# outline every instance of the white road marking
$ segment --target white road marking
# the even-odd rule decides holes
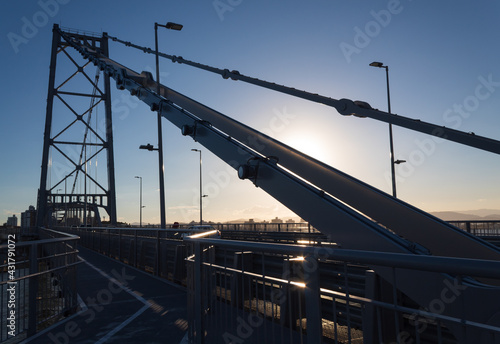
[[[111,282],[115,284],[120,288],[129,294],[133,296],[138,300],[144,304],[144,306],[131,316],[119,325],[109,332],[103,337],[98,341],[97,340],[96,344],[102,344],[123,328],[140,315],[152,305],[150,303],[139,295],[138,295],[115,279],[100,269],[96,267],[84,259],[80,257],[85,263],[103,276]]]
[[[188,332],[186,331],[185,335],[179,344],[186,344],[190,343],[188,341]]]
[[[129,318],[116,327],[111,331],[99,340],[99,341],[95,342],[95,344],[101,344],[105,342],[124,327],[127,325],[151,306],[148,304],[146,305],[145,305],[133,315]]]

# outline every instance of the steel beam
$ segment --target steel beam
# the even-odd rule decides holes
[[[107,34],[100,37],[64,32],[55,24],[53,29],[53,33],[45,125],[40,182],[37,205],[37,227],[46,226],[52,217],[53,198],[58,195],[52,192],[57,186],[66,181],[68,175],[77,175],[82,173],[81,177],[94,183],[102,192],[102,196],[106,198],[105,204],[101,201],[99,205],[105,209],[108,214],[112,224],[116,224],[117,217],[116,212],[116,196],[115,187],[111,101],[110,80],[109,75],[104,74],[104,93],[99,89],[97,83],[91,80],[83,69],[91,62],[88,62],[81,67],[66,50],[69,45],[66,41],[61,39],[62,35],[68,35],[80,43],[97,50],[102,56],[109,56]],[[72,172],[48,185],[49,175],[50,153],[53,148],[57,151],[75,168]],[[83,166],[91,159],[95,158],[102,150],[106,150],[107,174],[107,185],[103,187],[104,183],[92,178],[89,174],[84,172]],[[103,99],[104,101],[106,135],[104,140],[89,124],[82,121],[82,117],[89,114]],[[75,118],[68,126],[56,133],[52,133],[55,97],[60,100],[62,104],[68,108]],[[73,140],[56,140],[72,126],[79,122],[83,122],[86,129],[100,142],[88,142],[85,138],[81,141]],[[55,86],[58,55],[62,52],[74,65],[77,70],[59,86]],[[83,74],[85,78],[96,91],[92,94],[63,90],[59,89],[79,73]],[[103,147],[82,163],[82,156],[76,161],[60,148],[67,145],[81,146],[81,152],[86,146]],[[98,99],[97,103],[92,103],[87,111],[82,114],[76,112],[67,100],[62,99],[61,95]],[[78,193],[64,191],[79,198],[86,196],[86,192]],[[75,179],[73,185],[77,184]]]
[[[40,187],[38,191],[37,208],[37,216],[36,227],[38,228],[43,226],[46,221],[47,211],[47,197],[49,193],[47,189],[47,182],[49,159],[49,151],[51,143],[52,114],[53,108],[53,101],[55,93],[55,78],[58,49],[61,42],[61,38],[59,30],[54,26],[53,34],[49,75],[48,95],[47,97],[46,116],[44,134],[40,183]]]

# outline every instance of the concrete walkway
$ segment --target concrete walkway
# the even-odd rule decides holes
[[[182,288],[171,283],[160,279],[84,248],[79,248],[81,257],[84,262],[78,266],[78,290],[80,306],[79,312],[50,328],[23,342],[32,344],[105,343],[180,343],[186,340],[185,336],[187,329],[186,291]]]

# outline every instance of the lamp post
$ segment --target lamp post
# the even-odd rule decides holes
[[[207,197],[207,195],[202,195],[202,151],[197,149],[191,149],[191,151],[198,152],[199,152],[200,160],[199,158],[200,174],[200,186],[199,195],[200,207],[199,205],[200,211],[200,226],[201,226],[203,222],[202,217],[202,199],[205,197]]]
[[[164,184],[164,175],[163,152],[162,136],[161,113],[161,101],[158,105],[157,115],[158,129],[158,143],[159,169],[160,203],[160,208],[161,228],[164,229],[166,228],[165,195]],[[163,27],[169,29],[180,31],[183,26],[175,23],[169,22],[165,25],[159,24],[155,22],[154,26],[155,36],[155,48],[156,70],[157,94],[160,95],[159,55],[158,54],[158,27]]]
[[[395,168],[395,164],[399,164],[405,162],[404,160],[400,160],[394,161],[394,151],[393,140],[392,125],[393,124],[389,123],[389,131],[390,153],[391,165],[392,187],[392,192],[394,197],[397,197],[396,186]],[[370,63],[370,66],[375,67],[381,68],[385,68],[386,72],[387,95],[388,105],[388,113],[391,114],[390,96],[389,81],[389,70],[388,66],[384,66],[382,62],[375,62]]]
[[[142,201],[142,177],[140,176],[135,176],[134,178],[140,179],[140,226],[142,229],[142,208],[143,210]]]

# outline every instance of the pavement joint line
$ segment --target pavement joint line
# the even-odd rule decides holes
[[[120,288],[125,291],[129,294],[133,296],[144,304],[144,306],[131,316],[119,325],[109,332],[103,337],[98,341],[94,344],[101,344],[105,342],[115,334],[131,322],[145,311],[151,307],[151,303],[146,300],[127,287],[122,284],[114,278],[110,276],[105,272],[98,268],[81,257],[78,257],[84,262],[111,282],[116,284]]]
[[[104,343],[115,334],[131,322],[149,308],[150,306],[149,304],[145,304],[145,305],[130,317],[123,322],[112,330],[98,341],[94,343],[96,344],[100,344]]]
[[[117,285],[121,289],[125,291],[144,304],[144,306],[123,322],[112,330],[98,341],[94,344],[102,344],[144,312],[151,307],[152,304],[114,278],[110,276],[105,272],[95,266],[80,256],[78,256],[79,259],[111,282]],[[68,317],[45,329],[33,336],[28,338],[21,342],[21,344],[28,343],[42,335],[53,330],[55,328],[77,317],[86,311],[88,307],[78,293],[77,298],[80,309],[78,312]],[[188,332],[186,331],[185,335],[179,344],[188,344]],[[159,278],[157,279],[175,287],[179,289],[184,290],[182,287]],[[139,272],[144,273],[142,270],[131,267],[119,261],[115,262]]]
[[[86,304],[80,296],[80,294],[77,294],[77,299],[79,304],[80,310],[76,313],[79,314],[88,310],[88,308]]]
[[[188,333],[187,330],[183,338],[179,344],[187,344],[189,343],[188,334]]]
[[[115,284],[121,289],[125,291],[129,294],[133,296],[144,304],[148,306],[148,307],[151,306],[150,302],[149,302],[139,295],[138,295],[133,291],[129,288],[125,286],[120,282],[114,278],[110,276],[105,272],[93,265],[83,258],[79,256],[79,258],[83,260],[84,264],[85,263],[95,270],[111,282]]]
[[[109,280],[116,284],[121,288],[127,292],[132,295],[145,304],[144,306],[133,315],[115,328],[97,342],[94,344],[101,344],[111,337],[120,330],[141,314],[151,306],[151,303],[135,293],[129,288],[124,286],[118,281],[90,263],[83,258],[79,256],[81,260]],[[185,335],[179,344],[188,344],[188,332],[186,331]],[[136,271],[144,272],[140,270]],[[177,285],[171,284],[177,287]]]
[[[91,252],[111,260],[114,262],[126,267],[134,271],[136,271],[156,280],[160,281],[168,285],[176,288],[180,290],[181,291],[186,292],[187,288],[178,284],[168,280],[162,277],[156,276],[145,271],[139,268],[126,263],[121,261],[117,259],[90,249],[91,248],[82,247],[86,250],[92,251]]]
[[[126,320],[121,324],[110,332],[107,335],[94,344],[102,344],[113,335],[129,323],[152,305],[152,304],[133,292],[129,288],[124,286],[113,278],[81,257],[79,256],[80,259],[102,275],[111,281],[115,283],[121,288],[131,294],[138,299],[142,299],[145,304],[146,305],[137,312],[130,318]],[[182,290],[186,289],[178,285],[165,280],[161,278],[157,278],[156,276],[150,276],[177,288]],[[114,261],[139,272],[144,273],[142,270],[135,268],[124,263],[123,262],[114,260]],[[179,344],[187,344],[189,339],[188,338],[188,331],[186,331],[185,335]],[[110,258],[104,255],[106,258]]]

